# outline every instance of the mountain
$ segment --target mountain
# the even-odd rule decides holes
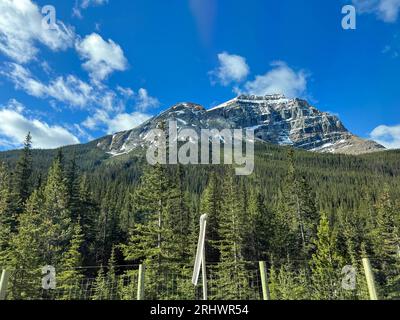
[[[106,152],[115,156],[128,153],[138,147],[146,145],[145,136],[162,121],[176,121],[178,125],[178,130],[189,128],[199,131],[201,129],[245,129],[250,128],[255,130],[255,135],[259,140],[279,145],[288,145],[305,150],[326,153],[361,154],[384,150],[384,147],[372,141],[364,140],[354,135],[346,129],[338,117],[328,113],[320,111],[301,98],[289,99],[282,95],[251,96],[242,95],[209,110],[197,104],[191,103],[181,103],[177,104],[134,129],[108,136],[99,140],[97,146]]]

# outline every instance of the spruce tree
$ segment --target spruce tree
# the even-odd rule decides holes
[[[10,198],[11,194],[9,177],[5,165],[0,161],[0,268],[9,265],[11,256],[10,248],[11,228],[13,220],[10,202]]]
[[[42,207],[43,200],[40,191],[34,191],[26,203],[26,211],[20,215],[18,219],[18,233],[14,234],[11,241],[12,253],[12,263],[13,269],[17,271],[17,276],[13,278],[11,285],[12,289],[12,295],[14,299],[34,299],[40,297],[40,293],[41,285],[40,281],[41,277],[41,268],[47,264],[44,258],[48,247],[47,242],[49,230],[49,222],[43,214]]]
[[[89,186],[87,175],[83,175],[80,180],[79,189],[79,200],[78,198],[79,206],[78,210],[79,220],[82,229],[82,233],[84,237],[84,241],[82,247],[82,251],[84,259],[84,264],[92,265],[96,263],[96,239],[98,218],[97,216],[100,211],[92,193]]]
[[[298,259],[300,252],[300,257],[306,261],[310,258],[313,247],[313,242],[316,236],[317,222],[319,216],[315,203],[315,196],[305,177],[297,174],[294,159],[294,151],[290,150],[288,154],[288,161],[289,165],[287,174],[284,180],[279,194],[279,198],[277,208],[278,226],[278,230],[282,230],[278,234],[277,242],[287,248],[285,253],[281,258],[289,257]]]
[[[330,224],[327,215],[323,212],[318,229],[317,238],[315,242],[316,250],[315,254],[313,254],[311,262],[313,289],[314,289],[313,298],[320,300],[332,300],[340,298],[341,282],[341,271],[343,266],[343,260],[338,251],[337,246],[337,237]]]
[[[43,205],[42,209],[49,224],[47,243],[47,250],[45,256],[48,265],[57,265],[60,261],[61,255],[68,246],[72,237],[73,228],[71,217],[71,213],[68,206],[68,191],[66,181],[63,175],[62,167],[59,158],[56,158],[49,170],[47,181],[43,191]]]
[[[99,270],[98,274],[95,280],[94,285],[92,300],[98,300],[102,301],[103,300],[107,300],[109,295],[108,284],[107,285],[106,275],[103,266],[101,266]]]
[[[228,299],[246,299],[249,295],[249,288],[247,272],[243,254],[244,248],[244,230],[246,230],[245,224],[249,219],[243,215],[243,199],[240,195],[238,187],[234,180],[233,172],[229,171],[225,179],[223,187],[223,200],[221,210],[218,221],[218,237],[219,235],[218,247],[220,254],[220,261],[217,267],[217,284],[223,295],[219,298]]]
[[[222,199],[220,181],[217,177],[216,173],[212,172],[209,178],[208,184],[201,197],[200,210],[200,214],[207,214],[207,232],[206,239],[207,237],[206,250],[206,257],[207,261],[214,262],[218,262],[220,257],[219,256],[219,251],[218,247],[219,235],[218,228],[219,230],[219,216],[221,211]],[[198,234],[198,228],[195,228],[195,233]],[[197,221],[200,217],[196,220],[196,226],[198,225]]]
[[[124,283],[119,282],[116,275],[116,267],[115,246],[112,249],[110,258],[108,262],[107,272],[104,270],[103,265],[100,269],[97,276],[94,287],[94,293],[93,300],[117,300],[122,298],[126,295],[128,290],[130,287],[127,288]],[[132,299],[134,297],[132,295],[128,298]],[[131,295],[133,290],[130,290]]]
[[[163,282],[163,278],[170,276],[171,272],[175,272],[175,268],[171,268],[171,262],[176,262],[175,256],[181,244],[176,243],[174,233],[171,227],[171,222],[176,221],[173,217],[175,213],[173,209],[176,208],[177,196],[176,184],[172,181],[166,167],[158,164],[147,169],[142,178],[141,183],[133,195],[135,218],[136,223],[131,232],[128,244],[121,246],[123,252],[126,260],[146,263],[148,274],[153,274],[152,281],[147,283],[149,295],[157,296],[159,287]],[[178,224],[173,228],[180,228]]]
[[[29,196],[32,191],[32,174],[33,170],[32,163],[32,137],[30,133],[28,133],[25,139],[24,143],[24,147],[22,153],[17,163],[14,175],[14,200],[16,213],[19,214],[24,210],[24,206]]]
[[[68,206],[71,213],[71,217],[73,222],[77,222],[80,217],[81,219],[81,212],[82,214],[80,199],[80,183],[77,166],[75,156],[75,154],[66,170],[66,181],[68,196]]]
[[[388,290],[384,290],[383,295],[390,297],[394,297],[398,296],[397,290],[400,288],[400,280],[396,266],[399,266],[400,262],[399,250],[400,246],[400,227],[397,223],[399,214],[391,197],[387,185],[380,195],[376,205],[377,214],[376,219],[376,226],[373,232],[373,240],[375,257],[379,262],[379,267],[378,280],[383,287],[389,284]]]
[[[59,299],[64,300],[79,300],[81,296],[82,282],[84,277],[81,271],[82,263],[83,262],[82,255],[80,251],[83,243],[83,239],[82,230],[78,222],[73,226],[73,233],[68,250],[62,254],[60,265],[60,271],[57,275],[57,288],[61,293]]]
[[[114,244],[118,242],[120,233],[119,224],[119,213],[116,208],[115,202],[113,199],[113,195],[112,190],[108,190],[107,193],[101,202],[100,208],[100,212],[99,216],[97,220],[97,230],[96,243],[98,248],[97,253],[97,257],[96,259],[97,263],[106,264],[111,254],[112,248]]]
[[[258,189],[251,189],[249,197],[247,215],[245,218],[246,223],[244,224],[245,232],[245,246],[244,251],[246,260],[251,261],[256,261],[265,260],[272,255],[274,234],[275,234],[275,218],[269,209],[265,206],[263,197]]]
[[[107,281],[108,288],[109,294],[109,300],[118,300],[119,298],[119,294],[117,277],[116,272],[116,262],[115,247],[112,248],[112,249],[110,258],[108,262]]]
[[[272,300],[309,300],[311,297],[306,274],[307,270],[301,268],[299,269],[294,267],[290,261],[281,265],[281,266],[278,270],[273,266],[270,271],[270,292]]]
[[[176,174],[175,175],[175,181],[171,182],[172,191],[170,195],[170,200],[168,204],[166,220],[167,227],[172,231],[170,240],[173,247],[171,253],[172,254],[171,258],[175,260],[176,263],[189,263],[191,259],[190,253],[191,252],[188,247],[190,239],[190,233],[191,217],[189,208],[187,203],[186,192],[183,185],[184,171],[181,165],[178,165]]]

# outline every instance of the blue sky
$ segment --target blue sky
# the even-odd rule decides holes
[[[199,103],[209,108],[232,98],[239,93],[265,94],[279,91],[289,96],[306,98],[320,110],[338,114],[349,130],[363,138],[372,138],[392,148],[400,148],[399,88],[400,58],[400,0],[297,1],[293,0],[268,1],[264,0],[76,0],[62,1],[0,0],[0,150],[18,148],[27,130],[33,133],[35,148],[53,148],[62,145],[87,141],[113,132],[131,128],[177,102],[188,101]],[[342,6],[354,4],[357,14],[355,30],[343,30],[342,25]],[[57,20],[48,31],[42,24],[42,8],[46,5],[54,6]]]

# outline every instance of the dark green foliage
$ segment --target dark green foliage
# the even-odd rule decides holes
[[[24,142],[24,146],[22,154],[17,163],[14,178],[14,199],[16,215],[22,212],[25,204],[32,190],[32,173],[33,169],[32,164],[32,150],[31,152],[32,144],[32,138],[29,132]]]
[[[218,287],[219,291],[209,294],[211,298],[253,298],[251,278],[258,260],[267,260],[270,273],[271,296],[276,299],[368,299],[360,260],[364,253],[371,257],[381,298],[399,298],[400,286],[399,230],[400,226],[400,151],[391,151],[359,156],[332,155],[293,151],[268,144],[256,144],[255,174],[248,177],[235,177],[228,166],[146,166],[142,151],[114,158],[96,148],[96,142],[87,145],[66,147],[61,150],[31,150],[29,135],[24,150],[0,153],[0,159],[6,163],[0,167],[0,263],[22,271],[24,281],[11,281],[11,298],[39,298],[38,281],[41,267],[50,263],[60,269],[60,285],[65,293],[61,299],[74,296],[71,292],[80,291],[73,279],[96,277],[93,299],[132,299],[136,296],[137,267],[124,271],[116,265],[146,263],[146,298],[175,299],[196,298],[195,291],[190,281],[198,232],[198,221],[201,214],[208,214],[207,245],[206,257],[213,280],[209,283]],[[346,264],[357,268],[357,291],[345,293],[340,287],[342,269]],[[81,267],[107,265],[94,275],[93,269],[77,269]],[[130,281],[121,282],[121,276]],[[114,247],[122,249],[120,254]]]
[[[227,300],[248,298],[249,292],[249,287],[245,261],[243,255],[247,233],[250,229],[249,224],[252,220],[248,219],[247,208],[247,204],[245,194],[241,193],[234,179],[233,171],[229,170],[226,175],[222,189],[222,200],[220,212],[218,214],[218,246],[220,261],[217,265],[217,278],[216,285],[222,293],[218,298]]]
[[[11,198],[10,183],[9,174],[8,176],[7,170],[4,164],[0,162],[0,268],[6,266],[10,263],[11,255],[9,240],[11,236],[11,228],[13,223],[13,219],[11,207],[10,202]]]
[[[66,300],[72,300],[76,299],[80,296],[81,286],[82,281],[84,277],[80,269],[78,269],[82,266],[83,262],[82,256],[80,251],[83,243],[83,239],[82,230],[79,224],[75,224],[72,237],[67,251],[63,253],[60,264],[62,269],[58,274],[57,279],[57,283],[58,289],[62,291],[62,295],[59,299]]]
[[[313,255],[311,260],[312,276],[313,286],[315,290],[313,297],[318,300],[328,300],[340,298],[341,286],[341,270],[344,265],[342,257],[341,257],[337,247],[337,236],[330,225],[327,215],[323,212],[318,229],[317,238],[315,241],[316,251]]]

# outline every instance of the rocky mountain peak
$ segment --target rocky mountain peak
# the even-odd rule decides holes
[[[198,104],[189,102],[183,102],[175,105],[170,108],[169,111],[177,111],[184,110],[201,111],[205,111],[205,108],[202,106]]]
[[[150,130],[156,128],[160,121],[176,121],[179,130],[190,128],[198,131],[202,129],[254,129],[256,137],[260,140],[280,145],[287,145],[311,151],[320,152],[355,154],[366,153],[383,150],[382,146],[372,141],[368,141],[358,138],[348,131],[338,117],[329,113],[320,111],[305,100],[296,98],[290,99],[280,94],[262,96],[248,95],[241,95],[222,104],[208,110],[198,104],[185,102],[177,104],[132,130],[115,134],[112,138],[99,143],[99,147],[114,155],[129,152],[135,148],[146,144],[144,138]]]

